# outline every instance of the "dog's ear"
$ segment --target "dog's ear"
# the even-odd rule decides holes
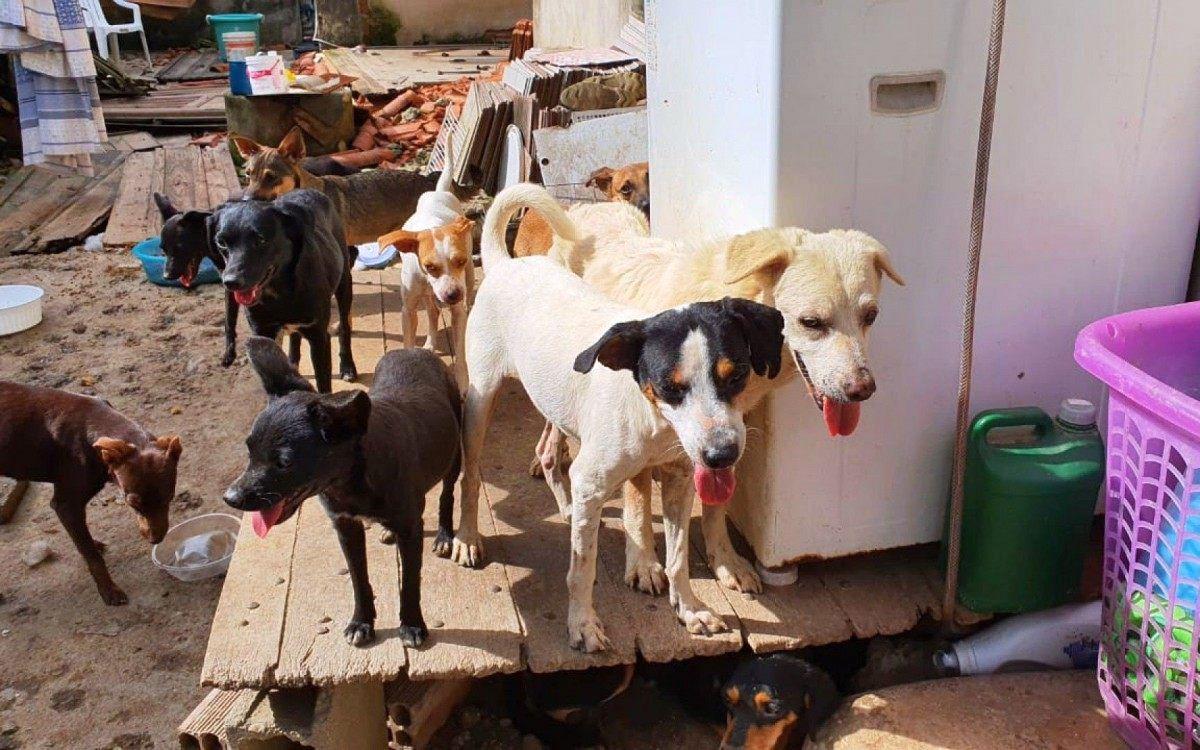
[[[278,147],[279,153],[294,160],[299,160],[305,158],[306,154],[306,147],[303,132],[297,125],[291,129],[287,135],[283,138]]]
[[[753,301],[739,298],[725,297],[721,303],[723,309],[734,318],[744,335],[750,354],[752,368],[756,374],[774,378],[780,372],[782,348],[784,344],[783,329],[784,322],[782,314],[776,309]]]
[[[475,223],[470,219],[464,216],[460,215],[446,227],[448,232],[455,235],[472,234]]]
[[[181,218],[181,222],[202,227],[206,225],[208,219],[211,215],[211,211],[189,210],[184,212]]]
[[[420,241],[420,232],[415,232],[407,230],[397,230],[379,238],[378,243],[383,249],[390,245],[395,247],[398,253],[418,253]]]
[[[890,253],[881,246],[874,251],[874,261],[876,270],[881,274],[881,277],[885,275],[898,285],[905,286],[905,282],[895,269],[891,262]]]
[[[163,220],[165,221],[178,214],[179,212],[168,197],[155,191],[152,195],[154,201],[160,213]]]
[[[614,170],[606,166],[597,169],[592,172],[585,184],[598,189],[608,195],[610,190],[614,172]]]
[[[762,274],[769,279],[763,286],[772,286],[791,261],[795,251],[794,238],[782,230],[776,229],[761,229],[736,236],[730,240],[726,254],[725,283],[731,284],[741,281],[755,274]]]
[[[642,321],[630,321],[615,324],[593,345],[579,354],[574,363],[574,371],[585,374],[592,370],[597,360],[602,364],[612,370],[630,370],[636,374],[638,364],[645,341],[644,325]]]
[[[109,469],[113,469],[125,462],[137,451],[136,447],[124,440],[108,437],[100,437],[92,444],[101,459]]]
[[[323,396],[308,407],[310,417],[320,433],[326,443],[337,443],[363,435],[367,429],[371,408],[371,401],[366,391],[356,390]]]
[[[182,450],[181,439],[177,436],[163,436],[156,438],[155,443],[156,447],[167,454],[168,458],[173,460],[177,460],[181,454]]]
[[[263,150],[263,146],[249,138],[239,135],[233,134],[229,137],[238,152],[244,160],[249,159]]]
[[[282,202],[277,198],[269,209],[276,214],[285,234],[291,243],[294,252],[300,253],[304,245],[306,229],[315,225],[315,218],[313,212],[300,204],[289,202]]]
[[[289,361],[277,343],[270,338],[250,335],[244,343],[252,366],[262,382],[263,388],[270,398],[274,399],[295,391],[315,391],[313,387],[296,369]]]

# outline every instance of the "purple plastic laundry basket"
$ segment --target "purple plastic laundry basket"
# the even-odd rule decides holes
[[[1200,670],[1197,666],[1197,592],[1200,587],[1200,400],[1200,302],[1117,314],[1086,326],[1076,340],[1075,357],[1080,366],[1110,386],[1107,447],[1106,522],[1103,574],[1103,627],[1098,681],[1112,725],[1136,749],[1200,747]]]

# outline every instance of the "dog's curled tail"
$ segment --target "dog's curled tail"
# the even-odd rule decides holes
[[[454,139],[454,134],[452,131],[445,140],[443,166],[436,185],[436,191],[441,192],[448,192],[452,190],[453,174],[452,146]]]
[[[543,217],[556,235],[571,242],[579,242],[580,236],[577,228],[557,201],[544,187],[530,183],[521,183],[506,188],[497,195],[487,212],[482,233],[481,246],[481,255],[484,269],[510,258],[506,243],[506,233],[509,221],[517,211],[524,208],[533,209]]]

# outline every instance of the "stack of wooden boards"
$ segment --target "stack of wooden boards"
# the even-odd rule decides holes
[[[159,142],[144,132],[110,136],[106,150],[92,155],[94,175],[43,165],[25,166],[0,179],[0,256],[33,252],[57,252],[83,243],[87,237],[101,230],[116,200],[127,160],[133,153],[161,148]]]
[[[459,185],[479,187],[490,193],[495,191],[502,142],[508,125],[513,122],[513,113],[519,102],[522,112],[533,112],[533,97],[521,94],[501,83],[492,81],[476,81],[471,87],[455,130],[452,134],[454,179]]]

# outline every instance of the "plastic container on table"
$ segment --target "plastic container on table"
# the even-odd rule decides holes
[[[230,60],[226,47],[225,35],[230,32],[253,32],[255,36],[255,46],[256,50],[261,36],[261,24],[264,17],[261,13],[233,13],[231,14],[211,14],[206,16],[206,20],[212,28],[220,59],[226,62]]]
[[[1110,387],[1107,433],[1106,527],[1103,572],[1103,623],[1098,679],[1110,721],[1125,741],[1138,750],[1200,746],[1200,675],[1196,621],[1197,590],[1200,586],[1200,399],[1200,302],[1116,314],[1088,325],[1076,339],[1075,357],[1078,364]]]
[[[287,80],[284,71],[283,58],[276,53],[272,51],[250,56],[246,58],[245,62],[252,95],[265,95],[286,93],[288,88]]]
[[[229,63],[229,80],[230,90],[232,94],[244,96],[248,96],[253,93],[247,71],[247,67],[244,60],[231,60]]]
[[[1081,399],[1065,399],[1056,418],[1036,407],[988,410],[977,415],[970,426],[964,493],[961,554],[959,573],[959,601],[974,612],[1024,613],[1053,607],[1078,600],[1089,538],[1104,471],[1104,447],[1095,423],[1095,406]]]

